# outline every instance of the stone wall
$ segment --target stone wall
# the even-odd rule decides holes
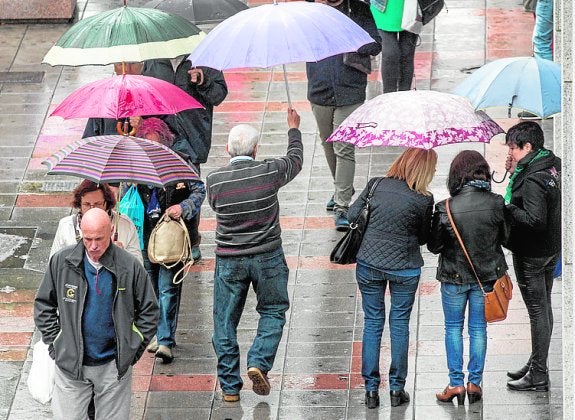
[[[575,237],[573,216],[574,216],[573,200],[575,189],[574,177],[575,149],[573,143],[575,137],[573,104],[574,100],[573,81],[574,75],[573,52],[573,40],[575,24],[573,9],[573,0],[555,0],[554,18],[555,24],[555,61],[562,64],[562,82],[563,86],[562,101],[562,117],[555,120],[555,129],[556,137],[561,143],[561,156],[563,160],[562,183],[563,197],[562,201],[563,239],[563,262],[564,266],[563,275],[562,305],[563,325],[562,337],[563,343],[563,419],[575,419],[575,373],[574,330],[573,321],[575,317],[574,295],[575,288],[573,282],[574,269],[573,265],[574,257],[574,241]]]
[[[0,0],[0,21],[4,22],[9,21],[67,21],[72,19],[76,5],[76,0]]]

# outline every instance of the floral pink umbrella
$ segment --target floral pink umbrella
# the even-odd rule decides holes
[[[430,90],[411,90],[382,94],[366,102],[345,119],[327,141],[337,141],[351,143],[358,147],[381,146],[401,146],[427,149],[452,143],[471,142],[489,142],[493,136],[505,131],[484,112],[475,110],[467,98]]]
[[[201,104],[191,96],[177,86],[156,78],[138,75],[123,74],[90,83],[77,89],[66,98],[60,104],[51,114],[65,118],[80,118],[84,117],[120,119],[132,116],[161,115],[174,114],[186,109],[197,108],[204,108]]]

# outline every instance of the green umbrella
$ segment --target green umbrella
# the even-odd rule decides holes
[[[119,8],[97,14],[79,21],[68,30],[47,53],[42,62],[54,65],[80,66],[85,65],[105,65],[118,62],[137,62],[157,58],[171,58],[190,53],[206,35],[199,28],[182,17],[155,9],[143,8],[132,8],[124,6]]]

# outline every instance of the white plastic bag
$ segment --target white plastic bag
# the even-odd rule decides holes
[[[415,34],[419,34],[423,28],[421,12],[419,5],[418,0],[405,0],[401,26],[402,29]]]
[[[51,400],[54,386],[55,365],[55,361],[49,356],[48,345],[44,344],[42,340],[40,340],[33,346],[33,360],[27,381],[28,390],[33,398],[40,403],[45,404]]]

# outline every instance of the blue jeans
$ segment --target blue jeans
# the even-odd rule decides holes
[[[158,343],[172,348],[176,344],[175,339],[181,296],[182,283],[176,284],[172,281],[175,273],[182,267],[179,263],[175,268],[168,269],[159,264],[155,264],[150,262],[147,256],[147,250],[143,250],[144,266],[151,279],[158,301],[160,315],[159,313],[158,325],[156,335]]]
[[[481,385],[487,346],[486,324],[484,310],[484,297],[478,283],[462,284],[441,283],[441,293],[443,310],[445,321],[445,343],[450,382],[450,386],[464,386],[463,361],[463,338],[462,334],[465,320],[465,310],[468,306],[469,355],[468,370],[468,381],[478,386]],[[492,290],[492,284],[483,284],[486,291]]]
[[[409,327],[410,317],[419,281],[419,276],[405,277],[392,275],[358,262],[356,266],[356,277],[362,297],[362,305],[364,313],[364,327],[362,345],[362,375],[365,381],[365,391],[377,391],[381,382],[379,367],[381,340],[385,322],[385,291],[389,282],[391,298],[391,305],[389,316],[391,347],[391,361],[389,373],[389,382],[390,390],[404,390],[408,367]]]
[[[544,59],[553,60],[552,44],[553,40],[553,0],[538,0],[536,8],[536,18],[533,36],[533,43],[534,55]]]
[[[214,332],[212,338],[212,343],[218,360],[217,365],[218,377],[222,391],[227,394],[238,394],[244,384],[240,375],[239,346],[237,340],[237,328],[244,308],[249,288],[252,284],[257,300],[256,309],[260,316],[256,335],[247,355],[247,367],[256,367],[265,373],[271,370],[282,335],[286,319],[285,314],[289,307],[289,299],[287,287],[289,273],[282,247],[260,254],[229,257],[216,256],[213,303]]]

